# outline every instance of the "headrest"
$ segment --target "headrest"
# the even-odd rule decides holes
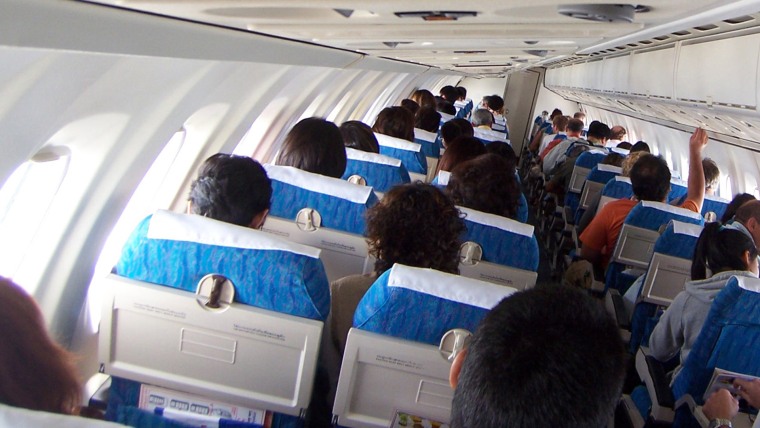
[[[340,179],[325,176],[301,170],[293,167],[265,164],[264,167],[270,179],[278,181],[311,191],[347,200],[359,204],[364,204],[369,201],[373,192],[371,187],[352,184]]]
[[[151,218],[147,234],[147,239],[179,241],[243,249],[284,251],[318,259],[322,250],[315,248],[280,239],[273,235],[253,229],[197,215],[180,214],[165,210],[158,210]]]
[[[617,153],[623,155],[623,156],[627,156],[630,152],[630,150],[625,149],[617,147],[614,147],[609,149],[611,153],[612,152]]]
[[[672,187],[673,186],[688,188],[688,184],[687,182],[676,178],[672,178],[670,182]]]
[[[441,112],[438,113],[441,115],[441,122],[447,122],[455,118],[455,116],[453,115],[451,115]]]
[[[614,181],[623,182],[628,184],[632,184],[630,178],[631,177],[621,176],[616,176]]]
[[[609,172],[613,173],[620,174],[622,173],[622,169],[623,168],[612,165],[604,164],[599,164],[596,166],[599,171]]]
[[[359,150],[351,148],[346,148],[347,159],[355,160],[379,164],[388,165],[396,167],[401,167],[401,160],[388,156],[382,155],[377,153],[373,153]]]
[[[366,331],[434,345],[438,345],[444,333],[454,328],[462,328],[474,332],[481,321],[488,311],[504,298],[514,293],[515,289],[428,269],[414,268],[396,264],[377,279],[359,303],[354,316],[354,326]]]
[[[437,185],[442,186],[447,186],[450,180],[451,174],[449,171],[440,170],[436,179],[436,181]]]
[[[380,146],[390,147],[402,150],[414,152],[421,152],[421,145],[413,142],[379,133],[374,133],[377,139]]]
[[[751,292],[760,293],[760,279],[743,276],[734,276],[730,278],[727,284],[729,284],[732,282],[736,282],[739,287],[743,289]]]
[[[141,222],[126,242],[116,267],[117,274],[127,278],[158,284],[195,293],[198,282],[209,273],[227,276],[236,288],[235,301],[269,310],[317,320],[325,320],[330,309],[329,286],[322,262],[319,258],[320,250],[289,242],[263,232],[226,223],[197,215],[172,213],[167,211],[159,211]]]
[[[473,222],[493,227],[516,234],[527,237],[532,237],[534,232],[534,227],[531,225],[523,223],[504,217],[471,209],[466,207],[456,206],[460,211],[466,215],[465,219]]]
[[[437,133],[430,132],[419,128],[414,128],[414,135],[416,139],[418,139],[429,142],[435,142],[437,138]]]
[[[505,133],[496,131],[489,130],[478,128],[474,128],[474,137],[484,140],[493,141],[501,141],[506,142],[507,138]]]
[[[114,428],[123,427],[123,425],[100,420],[68,415],[32,410],[24,408],[0,404],[0,426],[8,427],[17,426],[17,427],[46,426],[65,428]]]
[[[707,200],[728,204],[730,203],[730,201],[715,195],[710,195],[705,193],[704,198],[706,200]]]
[[[671,222],[673,226],[673,233],[678,234],[691,236],[697,238],[699,237],[703,229],[703,226],[696,224],[681,222],[676,220],[672,220]]]
[[[645,208],[650,208],[686,217],[692,218],[701,222],[703,219],[701,215],[690,210],[683,208],[670,205],[665,203],[652,201],[641,201],[641,206]]]

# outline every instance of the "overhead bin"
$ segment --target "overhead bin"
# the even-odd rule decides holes
[[[629,82],[629,94],[635,96],[652,97],[662,99],[672,99],[673,95],[673,78],[675,67],[675,50],[666,48],[640,53],[634,53],[630,61]]]
[[[621,94],[627,94],[629,91],[629,74],[631,57],[629,54],[622,56],[604,59],[603,70],[598,81],[603,92]]]

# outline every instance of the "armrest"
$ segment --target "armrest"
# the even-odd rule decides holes
[[[674,408],[675,402],[667,377],[667,373],[663,364],[650,355],[648,355],[646,348],[640,348],[636,355],[636,369],[638,374],[646,386],[648,392],[652,402],[651,416],[655,421],[662,422],[672,422],[674,415]]]

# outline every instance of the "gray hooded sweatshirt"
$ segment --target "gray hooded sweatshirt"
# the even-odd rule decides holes
[[[750,271],[727,271],[714,275],[708,279],[696,281],[686,281],[685,290],[678,294],[671,304],[661,317],[654,329],[649,340],[649,348],[652,356],[661,361],[666,361],[672,358],[680,351],[680,359],[681,365],[685,361],[700,332],[708,314],[712,303],[715,297],[724,287],[731,276],[757,277]]]

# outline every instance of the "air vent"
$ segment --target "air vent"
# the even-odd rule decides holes
[[[569,17],[597,22],[625,22],[629,23],[633,22],[635,13],[636,7],[632,5],[608,4],[577,4],[575,5],[562,5],[558,6],[558,13]]]
[[[743,16],[735,18],[725,20],[723,21],[729,24],[735,25],[751,21],[753,21],[755,18],[751,16]]]
[[[395,15],[400,18],[421,18],[426,21],[454,21],[464,17],[476,17],[478,12],[472,11],[414,11],[412,12],[394,12]]]
[[[354,10],[352,9],[332,9],[336,12],[346,18],[348,18],[353,14]]]
[[[479,54],[484,54],[488,51],[482,50],[455,50],[457,51],[453,51],[453,53],[458,54],[468,55]]]
[[[524,50],[523,52],[527,53],[527,54],[536,56],[541,57],[546,57],[549,52],[548,50]]]
[[[390,48],[395,48],[399,45],[404,45],[413,43],[411,42],[406,41],[404,42],[394,42],[391,41],[387,42],[382,42],[384,45]]]

